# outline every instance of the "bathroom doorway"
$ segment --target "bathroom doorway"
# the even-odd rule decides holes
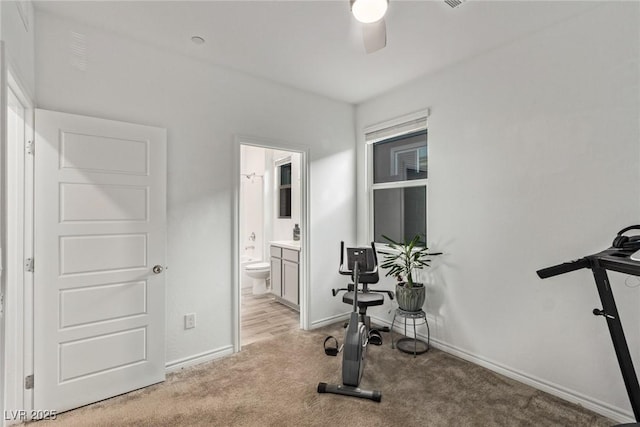
[[[241,347],[259,341],[271,338],[291,330],[305,327],[307,284],[307,207],[306,150],[275,143],[246,138],[237,138],[236,214],[236,246],[235,290],[237,306],[235,348],[238,352]]]

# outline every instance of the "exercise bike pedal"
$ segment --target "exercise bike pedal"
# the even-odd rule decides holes
[[[331,336],[327,336],[324,341],[323,345],[325,354],[329,356],[337,356],[342,350],[343,346],[339,346],[338,341],[335,337]],[[329,344],[329,346],[327,343],[332,340],[334,345]]]
[[[382,337],[379,331],[377,330],[370,330],[369,333],[368,339],[368,343],[374,345],[378,346],[382,345]]]

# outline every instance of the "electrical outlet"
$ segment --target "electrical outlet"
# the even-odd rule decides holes
[[[190,314],[185,314],[184,319],[184,328],[187,329],[195,328],[196,324],[196,314],[194,313],[188,313]]]

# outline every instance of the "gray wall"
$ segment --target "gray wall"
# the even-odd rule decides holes
[[[429,132],[428,236],[431,247],[445,252],[427,278],[431,281],[425,308],[431,318],[432,336],[445,349],[620,419],[632,415],[605,321],[590,312],[600,304],[590,271],[585,270],[543,281],[534,274],[537,269],[599,251],[609,246],[618,230],[640,219],[640,98],[639,94],[640,6],[637,2],[604,2],[597,8],[490,52],[415,81],[358,106],[356,114],[358,133],[358,241],[368,242],[363,129],[367,126],[430,107]],[[611,279],[635,360],[640,367],[640,289],[625,287],[625,278],[615,273]],[[372,311],[380,318],[389,319],[388,306]]]
[[[353,107],[192,60],[66,20],[39,14],[34,67],[33,33],[12,31],[15,3],[0,2],[2,36],[27,88],[37,88],[38,105],[45,108],[167,127],[169,140],[169,248],[167,361],[174,361],[227,347],[231,344],[231,237],[232,211],[231,140],[236,133],[306,144],[311,150],[311,319],[318,322],[344,311],[340,302],[331,298],[328,289],[342,282],[333,273],[338,240],[355,241],[355,223],[360,243],[367,243],[367,211],[362,132],[363,127],[430,106],[429,236],[434,248],[446,251],[431,273],[427,305],[434,338],[448,350],[618,418],[631,414],[605,323],[589,312],[600,305],[588,271],[542,281],[533,272],[542,267],[603,249],[618,229],[639,220],[638,186],[640,182],[639,9],[637,2],[613,3],[406,85],[357,107],[357,154],[354,146]],[[624,286],[625,277],[612,274],[612,282],[635,360],[640,367],[639,289]],[[67,39],[71,30],[86,35],[92,46],[85,72],[71,66]],[[181,329],[184,312],[198,313],[198,328],[188,331]],[[387,319],[388,306],[372,313]],[[358,191],[351,168],[358,163]]]
[[[35,28],[33,7],[31,2],[23,1],[2,1],[0,4],[0,19],[1,39],[5,44],[8,65],[12,68],[13,73],[20,78],[20,82],[26,92],[31,96],[35,96],[35,57],[34,40]]]
[[[42,108],[164,127],[168,129],[168,196],[167,361],[171,363],[230,349],[232,342],[232,240],[234,178],[233,174],[233,136],[239,134],[309,146],[310,162],[311,244],[311,323],[344,312],[339,301],[332,298],[329,289],[341,283],[338,274],[325,274],[336,269],[335,259],[323,255],[337,253],[339,239],[354,240],[355,200],[353,106],[306,93],[191,59],[174,52],[168,52],[72,21],[37,13],[36,53],[38,106]],[[69,48],[70,31],[84,36],[88,49],[86,67],[75,67]],[[184,331],[183,314],[197,313],[197,328]]]

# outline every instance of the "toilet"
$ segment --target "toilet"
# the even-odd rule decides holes
[[[256,296],[265,296],[268,292],[267,284],[267,280],[270,275],[270,262],[258,262],[246,265],[244,268],[246,274],[253,279],[253,289],[252,293]]]

